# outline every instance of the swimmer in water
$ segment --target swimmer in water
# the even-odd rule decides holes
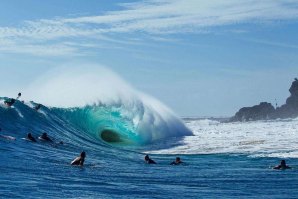
[[[37,112],[41,107],[41,104],[39,104],[35,106],[34,108]]]
[[[178,165],[182,163],[183,163],[180,158],[181,157],[176,157],[176,160],[171,163],[170,165]]]
[[[28,132],[27,137],[26,139],[33,142],[37,142],[35,138],[34,138],[30,132],[29,134]]]
[[[40,140],[52,142],[54,141],[48,137],[47,133],[42,133],[42,134],[39,138]]]
[[[281,161],[280,165],[274,167],[273,169],[279,169],[283,170],[285,169],[289,169],[292,168],[286,165],[286,161],[285,160],[281,160]]]
[[[149,164],[155,164],[157,163],[153,160],[149,158],[149,155],[146,155],[145,158],[144,158],[146,163]]]
[[[82,152],[81,152],[80,156],[74,159],[71,163],[71,165],[76,165],[83,166],[85,160],[86,154],[84,151]]]
[[[9,107],[10,107],[14,104],[16,100],[12,98],[9,99],[4,101],[5,104]]]

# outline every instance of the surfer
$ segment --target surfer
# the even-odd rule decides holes
[[[273,169],[283,169],[281,170],[285,169],[289,169],[292,168],[286,165],[286,161],[285,160],[281,160],[281,161],[280,165],[275,166]]]
[[[21,96],[21,93],[18,93],[18,95],[16,99],[18,100]]]
[[[31,133],[28,133],[26,138],[28,141],[37,142],[35,138],[33,137]]]
[[[41,107],[41,104],[37,104],[34,108],[37,112]]]
[[[181,157],[176,157],[176,160],[171,163],[170,165],[178,165],[182,163],[183,163],[180,158]]]
[[[48,137],[47,133],[43,132],[45,133],[41,133],[43,134],[39,137],[40,140],[52,142],[54,141]]]
[[[16,100],[12,98],[9,99],[4,101],[5,104],[10,107],[14,104]]]
[[[146,155],[145,158],[144,158],[146,163],[149,164],[155,164],[157,163],[153,160],[149,158],[149,155]]]
[[[82,152],[81,152],[80,156],[75,158],[71,163],[71,165],[76,165],[83,166],[85,160],[86,154],[84,151]]]
[[[21,97],[21,93],[18,93],[18,95],[16,99],[13,99],[15,98],[10,98],[4,101],[5,104],[10,107],[17,101],[15,100],[18,99]]]

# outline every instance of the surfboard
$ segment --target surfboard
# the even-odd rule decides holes
[[[4,135],[0,135],[0,137],[8,140],[16,140],[16,138],[11,136]]]

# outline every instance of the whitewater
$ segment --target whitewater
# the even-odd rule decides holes
[[[263,121],[256,121],[241,123],[226,123],[208,119],[181,119],[168,108],[157,100],[134,89],[115,74],[104,68],[99,69],[89,68],[68,70],[64,68],[53,70],[36,80],[24,90],[22,98],[23,102],[19,100],[9,108],[4,103],[7,97],[0,97],[0,119],[1,135],[13,136],[17,140],[10,140],[0,137],[1,170],[0,179],[0,198],[194,198],[296,198],[298,193],[298,160],[297,137],[298,119]],[[40,136],[42,132],[47,132],[55,143],[48,143],[40,141],[33,143],[23,139],[29,131],[36,137]],[[85,151],[87,155],[84,167],[74,167],[69,164],[81,151]],[[278,164],[284,158],[293,169],[282,171],[273,170],[272,167]],[[143,162],[146,153],[158,163],[155,165],[148,165]],[[177,166],[169,165],[178,155],[185,164]],[[37,111],[33,108],[39,103],[43,104],[41,109]]]

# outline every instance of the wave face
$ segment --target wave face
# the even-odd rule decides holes
[[[140,102],[137,104],[133,104],[126,108],[124,104],[103,105],[105,104],[88,106],[79,108],[51,108],[43,107],[41,113],[38,113],[33,109],[34,103],[32,102],[24,104],[18,101],[14,105],[12,108],[5,107],[4,103],[4,98],[2,98],[1,106],[0,110],[2,125],[14,126],[16,124],[23,129],[34,129],[39,126],[43,126],[42,128],[51,130],[52,131],[61,128],[65,128],[63,132],[71,132],[73,128],[77,129],[82,133],[81,137],[85,135],[111,143],[135,144],[139,145],[146,144],[169,137],[176,137],[188,135],[192,134],[183,124],[179,119],[173,116],[164,117]],[[66,122],[68,126],[64,126]]]
[[[70,122],[72,125],[82,129],[82,131],[87,133],[95,138],[111,143],[134,144],[147,144],[162,139],[170,137],[178,137],[187,135],[191,135],[191,131],[187,129],[179,119],[172,115],[165,116],[151,109],[140,101],[137,101],[128,105],[120,103],[107,105],[105,104],[88,106],[81,108],[71,108],[65,109],[61,108],[57,109],[57,108],[52,109],[55,114]]]
[[[45,124],[42,128],[54,130],[67,127],[64,132],[72,132],[73,128],[77,129],[83,136],[87,136],[107,142],[131,145],[142,145],[170,137],[179,137],[193,134],[173,112],[156,100],[133,89],[116,75],[107,69],[94,67],[88,67],[83,70],[79,68],[62,68],[56,69],[44,75],[34,82],[25,92],[25,100],[32,98],[45,105],[42,109],[43,113],[43,117],[41,121]],[[2,98],[1,107],[1,118],[7,118],[2,124],[11,125],[18,124],[24,128],[33,128],[40,126],[40,122],[31,127],[32,123],[38,117],[42,117],[31,107],[35,106],[33,102],[24,104],[19,101],[16,102],[12,108],[7,108],[4,104],[4,98]]]

